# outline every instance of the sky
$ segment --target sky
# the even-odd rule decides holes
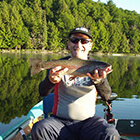
[[[139,15],[140,13],[140,0],[112,0],[113,2],[116,6],[116,7],[121,8],[125,10],[128,9],[126,10],[134,11],[135,10]],[[108,0],[100,0],[101,2],[106,3],[107,3]],[[99,0],[92,0],[96,2]]]

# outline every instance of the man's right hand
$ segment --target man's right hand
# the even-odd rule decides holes
[[[59,67],[52,68],[49,73],[49,80],[54,84],[59,83],[61,80],[63,76],[68,70],[68,68],[62,68],[61,66],[57,66]]]

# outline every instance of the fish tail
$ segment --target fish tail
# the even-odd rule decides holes
[[[31,69],[31,76],[32,76],[38,73],[42,70],[42,66],[41,65],[42,61],[40,60],[34,59],[30,59]]]

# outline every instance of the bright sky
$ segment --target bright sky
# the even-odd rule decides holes
[[[125,10],[128,9],[126,10],[134,11],[135,10],[139,15],[140,13],[140,0],[112,0],[113,2],[116,6],[116,7],[121,8]],[[100,0],[101,2],[106,3],[107,3],[108,0]],[[96,2],[99,0],[92,0]]]

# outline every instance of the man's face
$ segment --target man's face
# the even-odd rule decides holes
[[[68,47],[70,50],[72,59],[73,58],[77,58],[84,59],[86,60],[88,56],[88,54],[92,47],[92,40],[86,35],[79,33],[74,33],[76,34],[72,34],[69,39],[68,43]]]

